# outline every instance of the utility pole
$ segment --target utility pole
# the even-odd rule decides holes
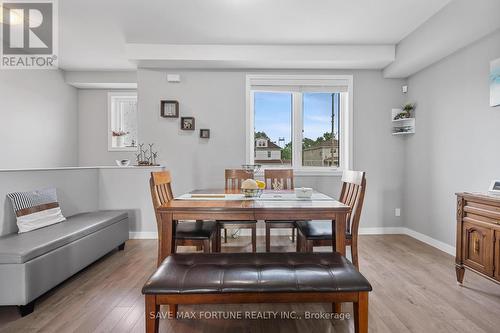
[[[331,114],[332,118],[331,125],[332,143],[333,142],[334,134],[334,122],[335,110],[334,106],[335,102],[335,93],[332,93],[332,110]]]
[[[278,145],[282,148],[284,147],[285,143],[285,138],[283,137],[279,137],[278,141]]]

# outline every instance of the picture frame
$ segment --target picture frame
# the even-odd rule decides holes
[[[166,118],[178,118],[179,116],[179,102],[174,100],[161,100],[160,109],[160,113],[161,117]]]
[[[492,180],[489,187],[488,192],[491,196],[492,195],[500,196],[500,180]]]
[[[190,130],[194,131],[195,129],[195,118],[193,117],[181,117],[181,121],[180,125],[181,130]]]
[[[200,129],[200,138],[207,139],[211,138],[210,137],[210,129]]]

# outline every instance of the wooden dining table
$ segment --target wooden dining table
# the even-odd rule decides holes
[[[184,196],[191,196],[194,200],[174,199],[157,208],[161,219],[158,232],[159,236],[159,264],[175,250],[174,232],[174,222],[182,220],[225,220],[229,221],[278,220],[332,220],[332,228],[335,232],[335,251],[345,256],[345,238],[347,217],[351,211],[350,207],[338,201],[323,194],[321,200],[312,199],[308,200],[301,200],[291,199],[294,191],[280,191],[278,195],[274,195],[276,191],[265,191],[261,197],[255,199],[241,198],[233,200],[227,199],[235,196],[236,192],[232,190],[209,189],[205,190],[195,190]],[[280,194],[284,194],[284,199],[274,199]],[[266,197],[272,198],[267,201]]]

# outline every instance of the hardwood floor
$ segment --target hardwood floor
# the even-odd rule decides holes
[[[465,276],[464,287],[456,284],[454,262],[452,257],[407,236],[397,235],[360,236],[359,246],[361,271],[372,284],[374,290],[370,295],[369,332],[498,332],[500,325],[500,287],[468,271]],[[141,287],[155,267],[156,253],[156,242],[152,240],[132,240],[127,242],[125,251],[111,253],[40,298],[37,302],[34,313],[21,319],[15,307],[0,307],[0,332],[144,332],[144,300],[141,294]],[[160,332],[273,332],[354,332],[351,320],[342,321],[302,319],[254,320],[193,320],[184,319],[180,320],[160,320]],[[301,316],[305,311],[318,312],[330,311],[330,304],[275,305],[271,304],[249,305],[218,305],[180,306],[179,311],[294,311]],[[231,241],[222,248],[234,251],[251,251],[249,241],[246,237]],[[294,247],[287,237],[273,237],[273,251],[292,251]],[[265,250],[264,237],[258,237],[258,252]],[[352,312],[352,307],[348,305],[342,310]]]

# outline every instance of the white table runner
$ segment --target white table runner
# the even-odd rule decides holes
[[[175,199],[180,200],[188,200],[211,201],[230,201],[245,200],[268,201],[333,201],[336,200],[322,193],[316,192],[313,193],[311,198],[307,199],[299,198],[298,199],[294,193],[266,192],[259,197],[253,198],[246,197],[242,194],[193,194],[187,193],[175,198]]]

